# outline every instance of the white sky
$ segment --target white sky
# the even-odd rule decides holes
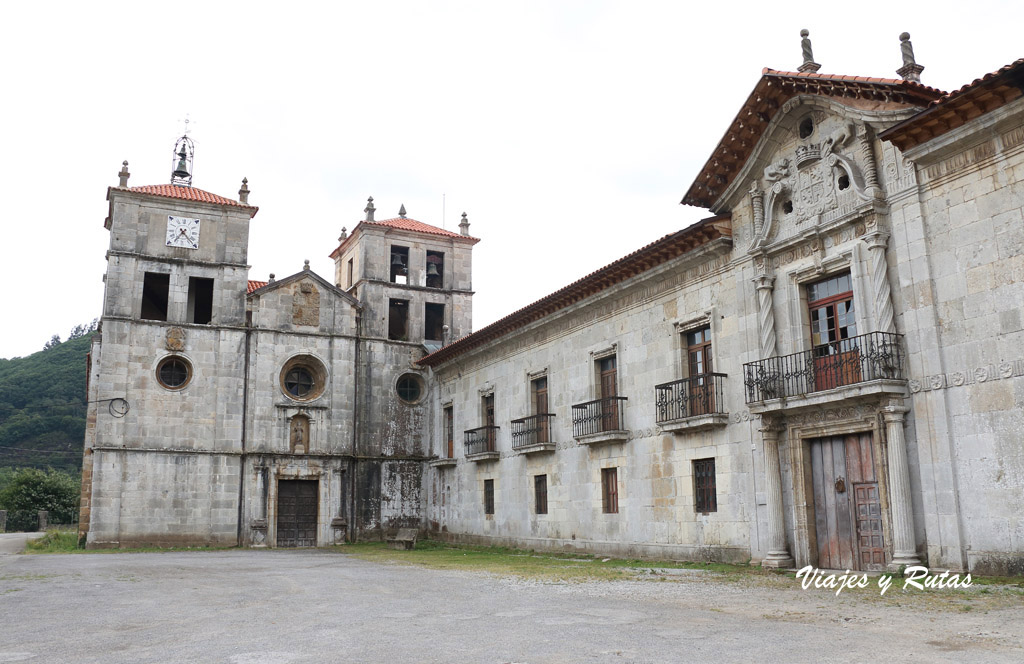
[[[456,230],[460,212],[467,211],[479,243],[474,250],[475,330],[649,242],[708,215],[678,203],[765,67],[793,70],[801,63],[799,29],[808,27],[821,73],[897,77],[900,31],[910,31],[924,83],[949,91],[1024,55],[1020,39],[1024,4],[1017,2],[698,3],[694,2],[451,2],[201,3],[18,2],[5,5],[0,33],[2,77],[0,184],[4,200],[0,253],[0,357],[24,356],[101,314],[108,186],[115,185],[122,160],[129,160],[132,185],[168,183],[173,145],[187,112],[196,149],[194,186],[235,199],[243,175],[261,212],[252,221],[249,252],[252,279],[292,275],[308,257],[315,271],[333,281],[332,251],[342,226],[355,227],[371,194],[381,219],[395,216],[402,203],[414,219]]]

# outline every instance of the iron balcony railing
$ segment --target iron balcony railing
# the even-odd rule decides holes
[[[551,442],[551,419],[555,415],[551,413],[546,413],[523,418],[511,421],[512,448],[516,449]]]
[[[904,379],[903,362],[902,335],[882,332],[874,332],[829,343],[801,352],[785,356],[769,358],[744,365],[744,380],[746,404],[771,399],[807,394],[878,379]]]
[[[622,430],[624,426],[624,404],[627,398],[619,396],[613,396],[578,404],[572,406],[573,436],[577,437],[604,432]]]
[[[721,373],[706,373],[692,376],[684,379],[666,383],[655,386],[656,396],[656,422],[660,424],[666,422],[702,415],[724,414],[724,399],[723,392],[724,380],[728,375]]]
[[[497,435],[499,426],[489,425],[465,431],[465,453],[469,455],[487,452],[495,452]]]

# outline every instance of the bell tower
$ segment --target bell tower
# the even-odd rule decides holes
[[[480,240],[469,235],[469,220],[464,212],[458,233],[412,219],[402,203],[396,217],[376,221],[376,208],[371,196],[364,211],[365,215],[350,234],[343,227],[338,246],[330,255],[335,261],[335,284],[361,300],[364,307],[364,333],[384,340],[422,344],[430,352],[472,332],[472,248]]]

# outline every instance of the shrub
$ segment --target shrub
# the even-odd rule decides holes
[[[0,493],[0,509],[8,510],[7,531],[34,531],[38,528],[37,511],[45,510],[49,512],[49,523],[73,523],[76,519],[80,494],[80,481],[65,472],[50,469],[45,471],[31,468],[25,468],[17,471]]]

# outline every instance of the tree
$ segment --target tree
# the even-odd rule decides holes
[[[45,510],[49,512],[49,522],[54,523],[73,523],[77,514],[80,491],[80,481],[65,472],[49,469],[45,471],[31,468],[24,468],[16,471],[4,489],[0,493],[0,509],[8,510],[7,531],[35,530],[37,526],[38,511]]]
[[[60,345],[61,341],[60,336],[55,334],[51,338],[46,344],[44,344],[43,350],[48,350],[56,347]]]

